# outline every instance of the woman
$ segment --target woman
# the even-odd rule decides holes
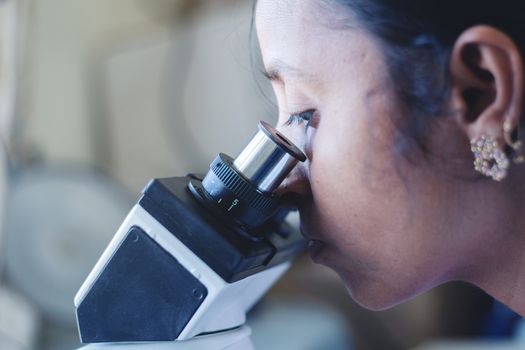
[[[256,28],[267,76],[271,80],[279,107],[279,128],[305,150],[309,160],[289,176],[279,191],[301,194],[300,208],[303,233],[309,240],[312,259],[337,271],[355,300],[369,309],[385,309],[447,281],[460,280],[475,284],[525,317],[525,168],[522,163],[519,133],[523,123],[523,50],[525,46],[525,30],[520,2],[509,0],[492,1],[382,0],[258,0],[255,15]]]

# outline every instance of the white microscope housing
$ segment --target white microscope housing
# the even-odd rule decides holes
[[[153,180],[146,186],[140,199],[130,212],[76,295],[75,304],[81,341],[85,343],[99,343],[179,341],[231,331],[244,324],[246,313],[288,268],[291,260],[304,248],[304,241],[297,229],[287,224],[284,219],[290,208],[281,197],[273,192],[298,162],[306,159],[305,155],[287,139],[268,124],[260,122],[258,133],[235,160],[224,154],[217,156],[204,179],[194,175]]]

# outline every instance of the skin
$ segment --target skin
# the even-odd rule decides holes
[[[388,308],[442,283],[453,280],[463,280],[477,285],[521,314],[525,315],[525,218],[522,198],[525,194],[523,166],[513,166],[505,180],[498,183],[475,172],[469,140],[484,134],[494,136],[500,145],[504,143],[502,125],[507,118],[515,127],[521,115],[523,90],[523,67],[521,55],[511,39],[495,28],[480,26],[469,28],[457,39],[450,62],[451,96],[445,103],[454,113],[436,118],[424,140],[429,151],[425,157],[415,146],[409,157],[398,154],[395,150],[399,140],[399,122],[405,118],[407,109],[394,94],[387,65],[379,41],[360,27],[349,9],[323,5],[317,0],[259,0],[256,9],[256,26],[265,68],[272,83],[279,109],[279,129],[306,152],[309,161],[297,166],[277,191],[284,194],[293,193],[300,195],[301,230],[311,242],[311,254],[314,261],[332,268],[339,274],[353,298],[363,306],[376,310]],[[308,121],[286,125],[289,115],[310,110]],[[332,23],[344,19],[351,27],[341,28]],[[466,100],[463,94],[476,90],[475,98]]]

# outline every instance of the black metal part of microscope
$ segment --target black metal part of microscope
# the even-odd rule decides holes
[[[262,121],[258,124],[259,132],[244,149],[235,160],[224,154],[220,153],[211,164],[208,172],[202,180],[197,176],[191,175],[181,178],[154,179],[146,186],[139,204],[143,207],[174,234],[227,282],[233,282],[288,260],[304,248],[305,243],[301,235],[281,219],[290,208],[282,207],[279,196],[273,192],[300,160],[305,161],[307,156],[285,137],[266,122]],[[198,235],[193,234],[197,230]]]

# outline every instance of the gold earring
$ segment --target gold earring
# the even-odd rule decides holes
[[[512,160],[515,164],[524,163],[525,159],[522,153],[522,144],[519,133],[519,127],[513,130],[509,120],[506,120],[503,125],[504,137],[506,143],[512,150]]]
[[[471,149],[475,157],[474,164],[475,170],[486,176],[490,177],[496,181],[502,181],[506,176],[510,163],[508,158],[501,148],[499,147],[497,141],[492,137],[484,134],[479,137],[471,140]]]

